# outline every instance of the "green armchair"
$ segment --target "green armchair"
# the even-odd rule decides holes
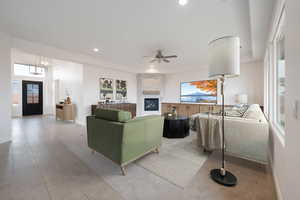
[[[102,154],[119,165],[120,165],[123,175],[125,175],[125,166],[131,162],[139,158],[152,151],[158,152],[160,147],[163,130],[164,119],[160,116],[151,116],[139,117],[134,119],[130,118],[132,113],[118,110],[104,109],[97,109],[95,112],[95,116],[87,116],[87,132],[88,146],[92,149],[92,153],[96,151]]]

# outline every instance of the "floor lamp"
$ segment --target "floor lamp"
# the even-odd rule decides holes
[[[224,156],[225,150],[225,137],[224,118],[225,114],[224,109],[224,83],[226,78],[230,78],[238,76],[240,73],[240,38],[231,36],[227,36],[225,37],[219,38],[209,43],[209,77],[214,78],[219,78],[221,86],[222,106],[222,165],[220,169],[215,169],[211,170],[210,175],[213,180],[218,183],[225,186],[233,186],[237,184],[237,178],[230,172],[225,169],[225,160]]]

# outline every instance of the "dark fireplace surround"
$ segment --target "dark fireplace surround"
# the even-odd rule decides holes
[[[144,111],[159,111],[159,98],[145,98],[144,101]]]

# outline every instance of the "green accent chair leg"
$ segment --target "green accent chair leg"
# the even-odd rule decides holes
[[[125,167],[123,166],[119,167],[121,168],[122,175],[125,176],[126,176],[126,174]]]

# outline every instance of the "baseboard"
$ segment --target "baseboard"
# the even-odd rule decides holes
[[[10,138],[6,138],[4,139],[0,139],[0,144],[11,142],[13,140]]]
[[[86,126],[86,123],[82,121],[78,120],[75,120],[75,123],[82,126]]]
[[[280,188],[278,181],[278,179],[276,175],[273,171],[272,169],[272,171],[273,178],[275,185],[276,192],[277,198],[279,200],[283,200],[283,198]]]
[[[275,186],[276,193],[277,199],[278,200],[283,200],[283,196],[281,191],[278,179],[273,167],[273,163],[271,159],[269,159],[269,163],[273,179]]]

